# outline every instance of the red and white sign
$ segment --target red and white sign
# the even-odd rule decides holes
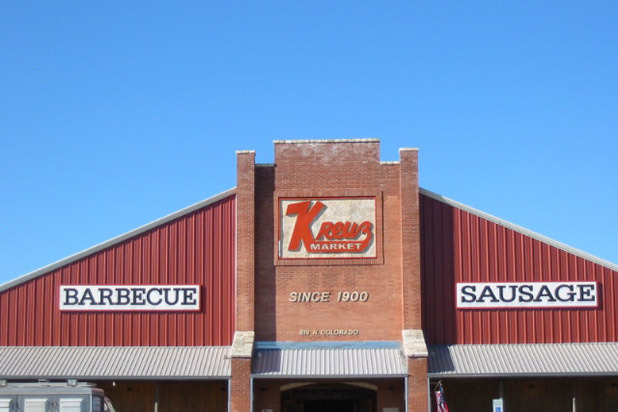
[[[376,198],[279,198],[279,259],[344,258],[375,258],[377,254],[375,230],[376,222]]]

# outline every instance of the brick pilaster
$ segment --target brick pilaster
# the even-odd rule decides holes
[[[421,297],[420,235],[419,199],[418,178],[418,149],[400,149],[400,193],[401,211],[402,251],[401,256],[402,292],[403,330],[422,330]]]
[[[408,368],[408,392],[406,395],[408,398],[408,412],[428,412],[428,394],[429,392],[427,374],[427,357],[422,357],[420,358],[407,358]]]
[[[230,393],[231,397],[230,412],[247,412],[251,411],[252,398],[251,375],[251,361],[253,352],[255,333],[252,331],[235,331],[234,340],[230,350],[231,366],[231,370]]]
[[[255,151],[238,151],[237,156],[237,243],[237,285],[236,330],[245,331],[254,331],[254,305],[255,295],[254,291],[255,283],[255,205]]]
[[[232,377],[230,383],[230,412],[251,412],[251,381],[250,377],[251,371],[251,358],[232,358],[231,363]]]

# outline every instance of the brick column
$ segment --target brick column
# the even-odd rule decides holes
[[[235,332],[234,339],[230,352],[232,377],[230,383],[230,412],[250,412],[252,409],[251,364],[255,332]]]
[[[428,412],[428,394],[429,392],[427,376],[427,357],[420,357],[418,358],[407,358],[408,368],[408,391],[407,395],[408,408],[407,412]]]
[[[422,330],[403,330],[402,333],[404,353],[407,361],[408,375],[408,386],[407,399],[408,407],[407,412],[428,412],[428,395],[427,362],[428,352],[424,337]]]
[[[230,382],[230,412],[251,412],[252,395],[251,380],[251,359],[254,340],[255,270],[255,151],[238,151],[237,156],[237,186],[236,193],[237,215],[237,245],[236,268],[236,322],[234,340],[231,351],[231,372],[232,376]]]
[[[230,382],[230,412],[247,412],[251,411],[251,381],[250,377],[251,369],[251,359],[233,358],[231,360],[232,378]]]
[[[400,190],[402,239],[401,246],[401,261],[403,337],[403,344],[407,361],[408,373],[407,412],[428,412],[427,349],[422,328],[422,301],[421,278],[420,245],[420,221],[418,175],[418,149],[400,149]]]
[[[254,318],[255,252],[255,151],[238,151],[237,156],[237,201],[237,265],[236,272],[237,292],[236,297],[237,301],[236,314],[236,330],[245,331],[254,331]]]
[[[402,246],[402,276],[403,330],[420,330],[422,326],[421,301],[420,244],[420,224],[418,178],[418,149],[400,149],[400,187]]]

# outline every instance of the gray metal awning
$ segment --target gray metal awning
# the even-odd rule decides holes
[[[400,342],[330,342],[324,343],[276,342],[257,342],[253,360],[252,376],[256,378],[319,378],[402,377],[407,375],[407,363],[402,351]]]
[[[0,379],[7,379],[104,379],[158,380],[165,379],[191,379],[200,380],[227,379],[232,375],[228,356],[229,346],[211,347],[98,347],[0,346]]]
[[[428,372],[430,377],[435,378],[494,377],[553,377],[582,376],[618,376],[618,342],[609,343],[576,343],[542,344],[433,345],[429,345],[429,359]]]

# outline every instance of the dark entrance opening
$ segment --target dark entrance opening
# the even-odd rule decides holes
[[[285,391],[281,393],[282,407],[282,412],[375,412],[376,404],[376,392],[372,390],[345,384],[338,384],[324,385],[321,384],[317,385],[309,385],[298,388]]]
[[[350,400],[308,400],[304,402],[304,412],[354,412],[354,401]]]

